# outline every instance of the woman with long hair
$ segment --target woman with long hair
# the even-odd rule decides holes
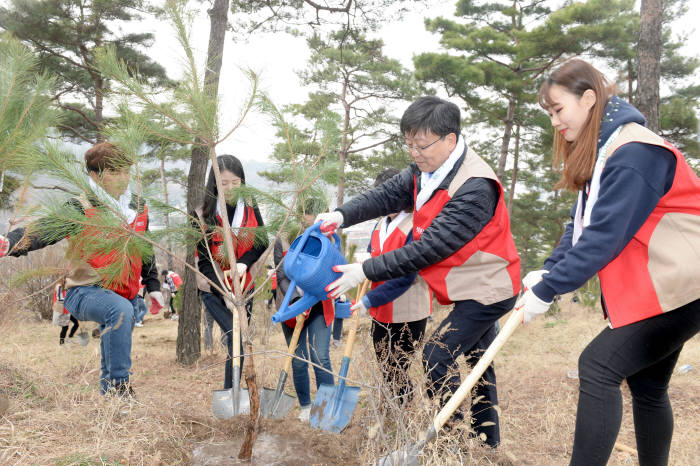
[[[645,119],[638,110],[615,95],[614,86],[593,66],[583,60],[570,60],[553,72],[539,90],[539,103],[548,113],[555,131],[554,146],[555,160],[562,165],[562,178],[556,187],[578,192],[578,200],[572,211],[572,219],[558,245],[540,270],[528,273],[523,282],[527,290],[515,307],[524,307],[525,322],[547,310],[555,296],[576,290],[597,273],[601,284],[603,311],[609,325],[584,349],[579,359],[580,390],[571,465],[603,465],[607,463],[620,427],[622,415],[621,383],[626,380],[631,393],[639,462],[643,465],[667,465],[673,429],[673,415],[667,391],[670,378],[684,343],[698,332],[700,322],[700,181],[677,148],[644,127]]]
[[[216,158],[221,177],[223,192],[219,193],[216,184],[213,166],[209,171],[203,205],[195,213],[205,225],[206,235],[197,245],[198,268],[201,273],[214,283],[218,284],[222,289],[227,289],[218,278],[231,268],[224,244],[222,217],[217,196],[221,195],[225,198],[228,218],[230,223],[238,276],[244,278],[242,290],[247,294],[253,292],[254,284],[250,269],[265,251],[268,244],[267,236],[262,232],[263,220],[255,202],[247,203],[241,195],[234,201],[231,195],[234,189],[245,184],[245,172],[239,159],[231,155],[221,155]],[[232,312],[228,309],[220,292],[203,280],[198,280],[201,298],[206,310],[217,323],[227,337],[228,355],[225,368],[224,389],[232,388],[232,342],[230,337],[232,329],[233,317]],[[254,301],[250,298],[245,304],[248,320],[251,315]],[[229,283],[232,289],[234,284]]]

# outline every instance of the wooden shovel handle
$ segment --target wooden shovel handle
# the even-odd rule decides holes
[[[224,299],[225,302],[228,308],[232,313],[232,330],[231,334],[232,342],[232,362],[234,367],[240,367],[240,326],[238,308],[228,300]],[[230,270],[226,270],[224,273],[224,285],[232,294],[233,292],[228,281],[230,274]]]
[[[303,312],[296,317],[296,324],[288,347],[288,351],[283,369],[288,375],[290,372],[293,356],[296,350],[301,331],[302,331],[306,318]],[[286,325],[283,321],[282,325]]]
[[[484,353],[465,380],[461,384],[457,390],[450,399],[435,417],[433,421],[435,432],[438,432],[462,403],[471,390],[481,377],[493,360],[495,356],[514,331],[519,327],[523,320],[524,306],[519,309],[515,309],[492,343]]]
[[[359,312],[355,311],[352,316],[352,324],[351,329],[348,336],[348,340],[345,347],[344,356],[349,358],[351,357],[355,339],[359,324]],[[367,278],[358,288],[356,302],[359,302],[364,296],[370,283],[370,282]]]

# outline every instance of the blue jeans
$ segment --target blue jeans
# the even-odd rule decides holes
[[[228,355],[225,365],[224,389],[232,388],[233,384],[232,343],[231,335],[232,331],[233,314],[226,306],[222,298],[212,293],[204,292],[200,292],[201,298],[207,311],[208,311],[219,326],[222,332],[226,337]],[[252,313],[253,303],[253,299],[247,301],[245,305],[248,322],[250,322],[250,317]],[[240,361],[242,375],[242,372],[244,358],[241,356]],[[241,355],[243,354],[243,348],[241,343]]]
[[[98,323],[102,335],[100,340],[101,356],[101,366],[100,389],[103,394],[112,386],[128,382],[131,368],[131,359],[132,333],[134,321],[134,310],[137,305],[136,298],[129,300],[109,290],[96,286],[80,286],[68,289],[64,303],[65,308],[76,318],[83,321],[93,321]]]
[[[292,369],[294,385],[300,405],[303,407],[311,405],[310,392],[310,383],[307,360],[319,365],[328,371],[323,370],[313,365],[316,378],[317,389],[323,384],[334,384],[329,352],[331,329],[326,326],[325,319],[322,311],[315,307],[309,315],[301,332],[295,355],[303,360],[295,358],[292,363]],[[288,345],[294,330],[283,323],[282,329]]]
[[[147,312],[147,308],[144,300],[142,296],[137,295],[135,299],[136,300],[135,315],[135,322],[142,323],[144,317]]]

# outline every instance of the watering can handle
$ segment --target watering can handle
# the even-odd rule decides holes
[[[307,241],[311,233],[315,230],[320,231],[320,226],[322,222],[319,221],[305,230],[299,242],[295,248],[288,256],[285,260],[289,260],[291,264],[294,263],[298,257],[298,255],[303,248]]]

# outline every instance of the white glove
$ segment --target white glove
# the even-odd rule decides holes
[[[323,222],[320,227],[321,232],[328,236],[333,234],[343,224],[344,220],[343,214],[339,211],[336,210],[331,212],[318,214],[314,222],[315,223],[321,221]]]
[[[339,298],[338,297],[338,301],[342,302],[346,302],[347,300],[347,298],[345,294],[341,294]]]
[[[341,277],[326,287],[326,291],[329,293],[328,297],[334,299],[363,282],[366,278],[362,268],[362,264],[353,263],[355,264],[338,265],[333,268],[334,271],[344,273]]]
[[[368,309],[363,302],[364,298],[358,301],[358,302],[351,306],[351,311],[355,312],[359,312],[359,316],[362,317],[367,315],[368,313]]]
[[[159,291],[154,291],[148,293],[151,300],[151,305],[150,312],[153,314],[157,314],[164,306],[164,299],[162,293]]]
[[[243,289],[245,285],[246,277],[247,265],[246,265],[242,263],[238,263],[236,264],[237,272],[239,277],[241,289]]]
[[[0,258],[6,256],[9,251],[9,240],[3,236],[1,234],[0,237]]]
[[[544,314],[549,308],[552,302],[544,302],[533,293],[531,289],[528,289],[520,298],[516,303],[515,310],[518,311],[524,306],[523,323],[528,323],[536,316],[540,314]]]
[[[544,274],[547,274],[549,271],[542,269],[540,270],[532,271],[527,274],[522,280],[522,282],[526,290],[531,289],[542,280]]]

